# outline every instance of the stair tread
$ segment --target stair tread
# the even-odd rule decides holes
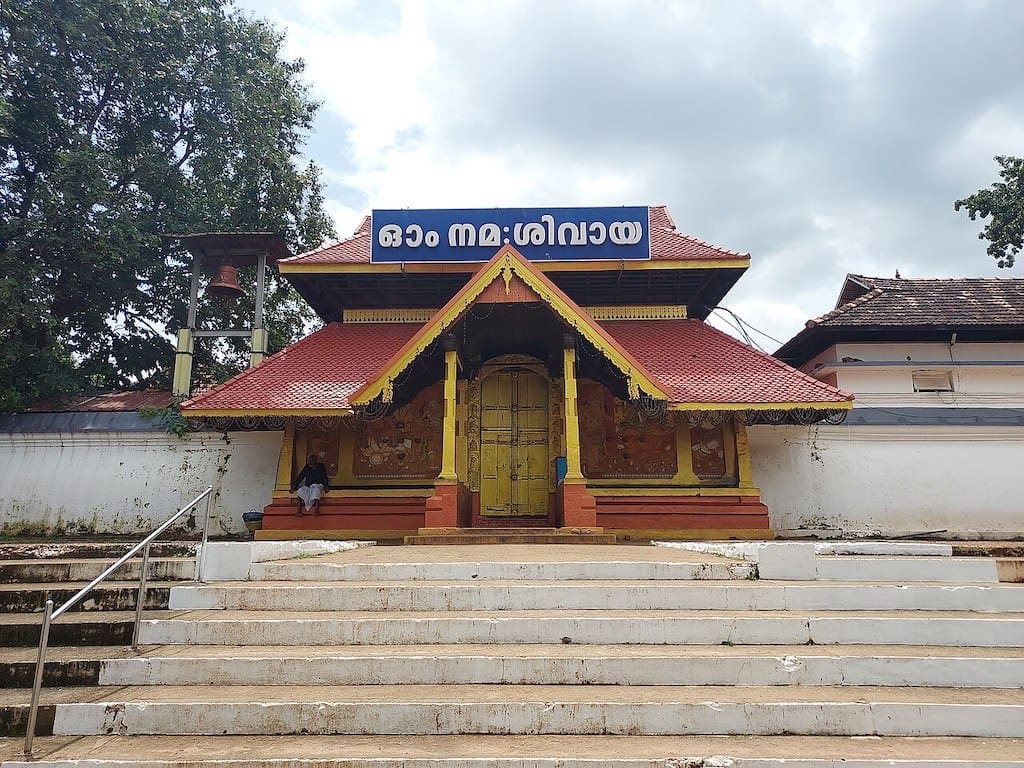
[[[182,645],[140,646],[139,654],[126,647],[97,646],[50,648],[47,655],[47,661],[94,660],[133,658],[188,659],[246,659],[376,658],[381,659],[423,657],[435,659],[452,658],[621,659],[698,658],[709,656],[720,658],[762,657],[767,658],[790,657],[803,659],[816,657],[913,658],[1024,659],[1024,648],[1006,647],[863,645],[686,645],[625,645],[486,644],[355,646],[349,645],[321,646],[264,646]],[[35,662],[36,648],[0,648],[0,663]]]
[[[568,755],[583,759],[655,759],[721,755],[766,759],[792,757],[844,760],[859,759],[895,760],[912,759],[991,761],[1024,761],[1024,738],[925,737],[875,737],[870,739],[832,736],[569,736],[565,735],[513,736],[462,735],[452,736],[328,736],[312,735],[270,736],[249,735],[243,736],[124,736],[42,737],[35,741],[38,758],[70,760],[76,758],[134,761],[144,754],[146,761],[281,759],[326,760],[369,758],[434,758],[448,760],[461,757],[563,758]],[[22,739],[0,739],[0,759],[21,759]]]
[[[576,609],[571,613],[561,610],[546,609],[429,611],[399,610],[367,611],[310,611],[193,609],[146,616],[145,619],[181,619],[191,621],[310,621],[338,620],[393,621],[397,619],[443,620],[474,619],[496,622],[520,619],[594,620],[599,619],[763,619],[770,618],[800,620],[817,618],[928,619],[955,619],[967,621],[1024,622],[1024,612],[897,610],[782,610],[696,609]]]
[[[134,621],[135,611],[113,611],[103,610],[88,612],[76,611],[70,612],[59,617],[57,623],[64,624],[97,623],[101,624],[128,621]],[[30,623],[40,625],[42,612],[0,613],[0,625],[10,625]],[[164,618],[173,618],[189,612],[176,610],[145,610],[142,615],[143,621]]]
[[[481,736],[477,735],[412,737],[376,736],[308,736],[221,736],[204,738],[164,736],[90,737],[74,739],[54,737],[37,740],[39,755],[49,757],[95,757],[100,754],[113,759],[132,760],[144,753],[149,760],[296,757],[315,759],[374,757],[404,758],[477,756],[482,757],[555,757],[570,754],[583,758],[651,758],[726,754],[737,757],[777,757],[795,756],[843,759],[869,758],[896,759],[911,757],[939,759],[1024,760],[1024,739],[1005,739],[950,737],[882,737],[869,740],[847,737],[780,736],[776,737],[654,736]],[[21,742],[9,746],[20,751]]]
[[[617,544],[613,545],[593,545],[583,548],[570,545],[548,545],[541,547],[526,545],[494,545],[479,544],[456,547],[424,545],[415,548],[378,546],[361,548],[304,559],[304,562],[317,563],[325,562],[387,564],[396,563],[461,563],[470,562],[503,563],[548,562],[552,563],[575,562],[664,562],[677,563],[738,562],[737,560],[716,555],[644,545]]]
[[[905,589],[909,587],[930,587],[934,589],[948,591],[951,587],[950,582],[908,581],[880,581],[876,582],[827,580],[805,581],[750,579],[742,577],[727,579],[646,579],[642,578],[624,579],[581,578],[561,579],[510,578],[496,579],[483,577],[475,579],[372,579],[328,580],[316,578],[302,579],[262,579],[258,581],[224,581],[201,583],[192,581],[164,582],[147,581],[147,584],[168,584],[185,585],[200,589],[205,588],[250,590],[315,588],[332,590],[358,588],[446,589],[450,587],[468,587],[476,589],[484,586],[517,588],[538,587],[556,587],[560,590],[616,587],[690,589],[707,589],[720,588],[752,590],[770,588],[830,590],[841,588],[861,590],[886,589]],[[991,582],[956,582],[955,589],[966,588],[998,591],[1020,595],[1022,610],[1024,610],[1024,591],[1014,585]],[[124,582],[131,586],[135,582]]]
[[[112,565],[118,558],[112,557],[78,558],[51,557],[53,558],[27,558],[5,559],[1,561],[4,566],[34,566],[60,564],[91,565],[99,567]],[[193,555],[187,556],[178,556],[160,557],[150,556],[149,561],[150,566],[157,563],[194,563],[197,558]],[[141,555],[128,561],[125,565],[141,563]]]
[[[921,705],[947,704],[1024,706],[1024,689],[849,686],[634,686],[610,685],[422,684],[380,685],[209,685],[46,688],[41,693],[42,704],[80,702],[185,703],[261,703],[379,703],[383,704],[412,703],[456,704],[463,703],[543,704],[560,703],[628,704],[779,703],[911,703]],[[27,705],[31,694],[30,689],[0,689],[0,705]]]
[[[0,584],[0,592],[20,592],[49,590],[76,591],[87,585],[88,581],[69,581],[56,582],[28,582]],[[121,580],[105,581],[95,587],[93,591],[128,589],[137,589],[139,584],[138,578],[134,580]],[[146,586],[150,588],[166,588],[196,583],[188,580],[159,581],[147,579]]]

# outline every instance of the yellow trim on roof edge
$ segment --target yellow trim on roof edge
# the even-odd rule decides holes
[[[588,271],[620,271],[709,269],[748,269],[751,259],[738,257],[729,259],[705,259],[685,261],[655,260],[598,260],[576,261],[539,261],[531,262],[543,272]],[[420,273],[424,274],[445,273],[470,273],[481,266],[481,262],[454,262],[432,263],[413,262],[397,263],[297,263],[277,262],[278,269],[283,274],[371,273]]]
[[[778,410],[812,409],[823,410],[848,410],[853,408],[853,401],[819,402],[796,402],[768,403],[730,403],[698,402],[670,403],[668,407],[671,410],[684,411],[705,411]]]
[[[399,373],[404,370],[472,305],[488,286],[500,278],[504,281],[507,294],[513,274],[517,276],[540,296],[542,300],[593,345],[617,368],[626,376],[630,397],[638,397],[641,389],[657,399],[668,400],[668,394],[643,371],[637,368],[602,337],[591,323],[584,321],[579,313],[546,285],[547,281],[538,280],[529,263],[510,246],[505,245],[478,271],[455,297],[412,339],[414,343],[392,362],[375,378],[355,393],[350,401],[354,405],[366,405],[381,395],[386,403],[393,399],[393,384]]]
[[[294,416],[344,416],[353,414],[352,409],[313,409],[309,408],[299,409],[255,409],[183,409],[182,414],[185,418],[214,417],[237,417],[241,418],[249,416],[277,416],[281,417]]]

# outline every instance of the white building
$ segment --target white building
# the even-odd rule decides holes
[[[848,275],[834,310],[816,319],[776,352],[776,357],[821,380],[855,394],[855,407],[843,424],[751,430],[755,477],[773,514],[772,525],[776,531],[827,529],[850,535],[936,532],[957,536],[1005,537],[1024,533],[1024,503],[1015,477],[1024,460],[1024,279],[888,279]]]

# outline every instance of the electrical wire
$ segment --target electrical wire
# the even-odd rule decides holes
[[[738,321],[735,323],[731,321],[728,317],[721,316],[722,321],[738,332],[743,338],[748,345],[754,347],[762,352],[766,352],[763,348],[754,341],[744,327]],[[722,308],[716,308],[711,311],[716,311]]]
[[[730,314],[743,326],[776,343],[782,345],[784,342],[757,328],[737,315],[735,312],[726,307],[719,305],[713,309],[721,310]]]

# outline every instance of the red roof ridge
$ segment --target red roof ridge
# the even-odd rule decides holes
[[[700,239],[691,235],[679,232],[674,229],[661,228],[670,234],[694,243],[717,251],[724,254],[741,258],[750,258],[750,253],[726,248]]]
[[[315,338],[336,323],[328,323],[307,336],[269,356],[255,366],[250,367],[223,382],[192,397],[181,404],[180,410],[197,408],[202,401],[236,383],[247,378],[264,367],[269,363],[286,357],[288,353],[305,347]]]
[[[672,236],[678,237],[687,241],[719,252],[726,255],[743,258],[750,258],[750,254],[722,247],[700,239],[692,235],[678,231],[674,220],[668,211],[666,205],[650,205],[649,210],[649,226],[651,230],[658,230]],[[664,223],[655,220],[664,218]]]
[[[855,398],[854,394],[833,386],[787,364],[771,355],[743,342],[728,334],[702,321],[691,318],[687,321],[701,323],[710,330],[718,334],[729,343],[748,349],[776,367],[796,374],[807,382],[812,384],[819,388],[839,393],[851,400]]]
[[[372,233],[357,230],[352,236],[325,244],[288,258],[279,260],[279,263],[288,263],[300,261],[306,257],[322,253],[337,247],[343,244],[352,242],[360,238],[369,236]]]
[[[805,327],[810,328],[835,318],[882,295],[884,289],[876,287],[870,290],[866,293],[840,306],[833,310],[818,317],[807,321]]]

